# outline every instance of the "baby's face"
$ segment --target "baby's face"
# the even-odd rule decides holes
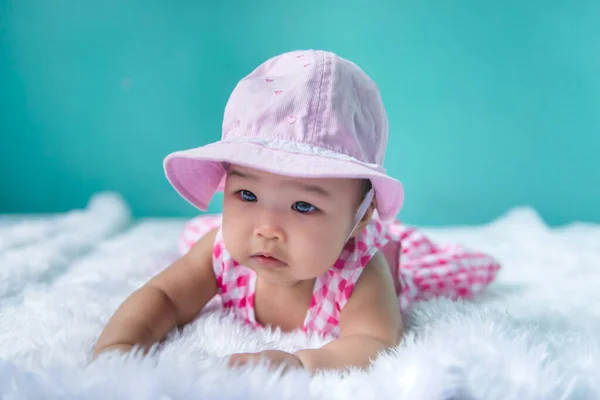
[[[222,231],[225,245],[234,260],[256,271],[260,277],[272,283],[294,285],[304,280],[315,278],[331,268],[339,256],[353,225],[353,219],[361,200],[361,180],[332,178],[322,179],[290,178],[239,166],[230,166],[224,192]]]

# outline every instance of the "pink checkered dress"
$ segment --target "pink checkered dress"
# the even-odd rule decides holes
[[[453,299],[470,297],[479,292],[494,279],[500,267],[499,263],[491,257],[479,252],[473,252],[456,245],[441,247],[436,245],[414,228],[409,228],[397,221],[385,222],[375,219],[354,239],[348,242],[334,265],[325,273],[317,278],[309,307],[302,330],[324,334],[339,335],[339,320],[341,312],[365,266],[377,251],[381,251],[387,260],[394,278],[400,306],[405,311],[414,301],[440,297],[445,297]],[[259,328],[254,313],[256,273],[233,260],[225,247],[219,228],[213,250],[213,266],[221,299],[224,308],[233,310],[236,316]],[[213,228],[220,226],[221,215],[206,215],[194,218],[186,226],[179,242],[182,253],[186,253],[196,241]]]

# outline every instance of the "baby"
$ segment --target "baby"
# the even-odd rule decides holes
[[[354,63],[326,51],[299,51],[282,54],[266,61],[237,84],[225,108],[221,141],[168,155],[164,163],[167,178],[181,196],[204,212],[216,190],[224,193],[221,216],[201,216],[189,222],[181,240],[183,255],[127,298],[111,318],[95,345],[93,358],[107,350],[129,351],[138,346],[145,349],[162,340],[173,328],[192,322],[213,297],[220,296],[223,307],[257,328],[269,326],[288,331],[301,330],[334,338],[319,349],[303,349],[292,354],[277,350],[231,355],[231,366],[266,359],[272,367],[303,368],[312,373],[318,370],[368,366],[380,353],[399,344],[403,334],[402,312],[414,301],[439,296],[454,298],[473,296],[493,280],[500,265],[492,257],[457,247],[437,247],[414,229],[407,228],[394,219],[403,205],[404,193],[402,183],[387,175],[383,166],[388,134],[387,118],[377,85]]]

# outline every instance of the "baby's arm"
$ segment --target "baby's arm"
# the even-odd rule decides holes
[[[138,345],[146,351],[155,343],[161,341],[172,328],[189,323],[217,293],[216,280],[212,265],[212,251],[216,233],[214,229],[201,238],[186,254],[154,277],[128,297],[118,308],[100,335],[94,348],[93,358],[103,351],[114,349],[127,351]]]
[[[347,367],[367,368],[380,352],[398,344],[403,332],[403,326],[397,298],[390,271],[384,256],[378,252],[365,268],[340,316],[340,337],[324,346],[318,349],[310,349],[298,351],[294,354],[301,360],[305,368],[312,373],[321,369],[343,369]]]

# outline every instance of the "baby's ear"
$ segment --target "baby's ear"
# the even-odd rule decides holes
[[[352,233],[351,237],[354,237],[359,233],[371,222],[373,215],[374,212],[376,208],[376,200],[374,197],[369,206],[365,212],[363,216]]]

